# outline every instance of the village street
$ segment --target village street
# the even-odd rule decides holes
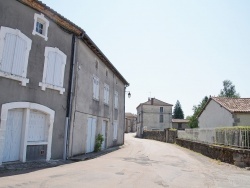
[[[32,188],[37,187],[41,188],[54,187],[69,187],[73,188],[78,187],[106,187],[111,188],[122,187],[126,188],[133,187],[145,187],[149,188],[153,187],[195,187],[199,188],[208,187],[238,187],[245,188],[250,187],[250,170],[243,169],[208,158],[199,154],[180,147],[176,145],[149,140],[134,138],[134,134],[126,134],[125,139],[125,144],[121,149],[95,159],[86,161],[69,164],[53,168],[45,169],[25,174],[5,177],[0,178],[0,187],[3,188],[17,187],[22,188]]]

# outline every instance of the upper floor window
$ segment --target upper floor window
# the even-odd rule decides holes
[[[44,56],[45,56],[44,68],[43,75],[43,80],[39,84],[42,88],[42,90],[45,90],[45,88],[48,88],[60,91],[60,95],[61,93],[62,95],[65,90],[65,88],[63,88],[64,77],[64,73],[65,69],[66,61],[67,56],[61,51],[58,48],[46,47]]]
[[[119,92],[115,91],[114,96],[114,105],[116,106],[114,106],[117,110],[118,108],[118,93]]]
[[[160,113],[163,113],[163,107],[160,107]]]
[[[104,103],[107,104],[109,103],[109,85],[105,84],[104,85]]]
[[[21,81],[23,86],[26,86],[27,83],[29,83],[29,79],[26,78],[27,74],[27,70],[29,53],[31,48],[32,41],[28,37],[18,30],[2,26],[0,30],[0,76],[15,80]]]
[[[160,115],[160,121],[159,119],[160,123],[163,123],[163,115]]]
[[[47,41],[48,39],[47,35],[48,33],[49,21],[45,18],[43,14],[40,15],[35,13],[34,16],[34,26],[32,34],[34,35],[38,35],[42,37]]]
[[[99,100],[99,78],[95,76],[93,76],[93,99]]]

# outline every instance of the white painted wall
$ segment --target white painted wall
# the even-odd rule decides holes
[[[198,119],[199,123],[199,128],[209,128],[220,127],[224,127],[233,126],[234,119],[233,118],[232,114],[224,108],[219,105],[219,104],[212,100],[211,100],[202,113]]]

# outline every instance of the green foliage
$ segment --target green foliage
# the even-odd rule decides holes
[[[198,126],[198,119],[197,117],[203,108],[206,104],[208,100],[208,98],[206,95],[202,100],[199,105],[195,106],[194,104],[193,109],[194,112],[192,116],[188,117],[189,121],[189,124],[188,124],[190,128],[197,128]]]
[[[104,140],[103,135],[99,134],[98,135],[96,139],[95,145],[94,152],[97,152],[101,150],[102,143]]]
[[[222,97],[236,98],[240,98],[240,94],[238,93],[236,93],[235,87],[230,80],[224,80],[223,83],[223,89],[221,90],[219,95],[217,96]]]
[[[183,111],[181,107],[181,105],[178,99],[176,103],[176,105],[175,103],[173,114],[173,118],[178,119],[184,119],[184,115]]]

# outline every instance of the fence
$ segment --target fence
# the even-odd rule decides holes
[[[250,149],[250,127],[246,128],[247,127],[234,127],[230,128],[215,128],[203,129],[199,128],[193,129],[187,129],[183,131],[178,131],[178,138],[195,141],[204,143],[213,144],[217,144],[229,146],[238,147],[248,149]]]

